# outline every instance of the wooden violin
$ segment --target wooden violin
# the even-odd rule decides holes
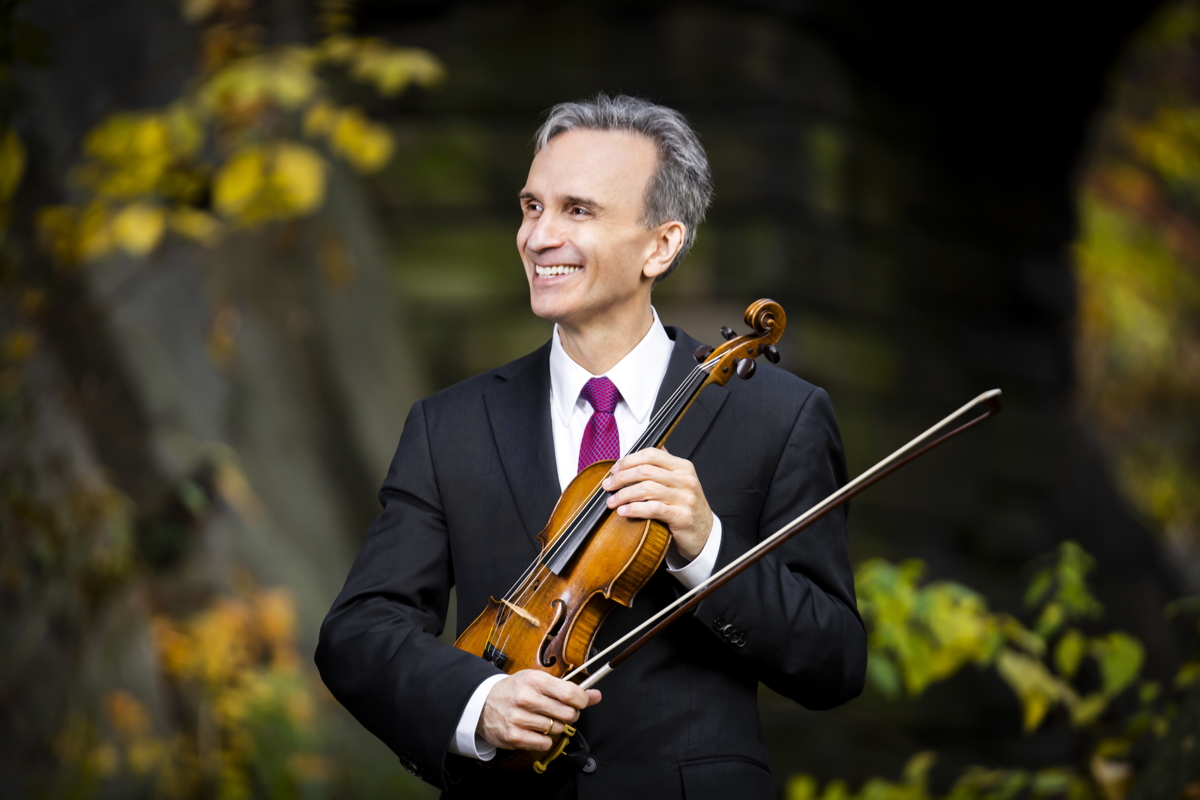
[[[666,526],[658,521],[633,519],[617,515],[606,506],[610,493],[600,487],[615,461],[599,461],[580,472],[563,492],[539,538],[543,549],[504,596],[490,599],[482,613],[459,636],[454,646],[482,657],[508,673],[533,668],[562,678],[585,663],[604,619],[618,605],[629,606],[664,560],[672,536]],[[743,317],[753,332],[739,336],[727,327],[721,330],[727,341],[716,349],[704,344],[694,353],[699,363],[653,417],[642,437],[626,453],[663,445],[700,392],[710,384],[725,385],[734,374],[746,380],[754,374],[759,354],[778,362],[777,343],[786,326],[786,315],[779,304],[764,298],[749,306]],[[562,752],[574,731],[569,725],[545,759],[538,760],[532,753],[519,752],[498,760],[497,765],[510,770],[532,766],[539,773]]]

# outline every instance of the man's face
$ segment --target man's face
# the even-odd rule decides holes
[[[640,222],[646,189],[657,165],[656,147],[648,137],[620,131],[571,130],[554,137],[533,159],[525,187],[520,195],[523,220],[517,235],[517,244],[529,283],[534,314],[574,329],[625,317],[622,313],[648,301],[650,287],[661,268],[650,259],[658,247],[658,231],[645,228]]]

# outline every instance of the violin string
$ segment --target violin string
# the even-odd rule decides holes
[[[701,372],[701,367],[697,367],[680,385],[647,426],[646,432],[628,449],[624,456],[648,446],[646,442],[656,440],[664,431],[656,431],[667,418],[674,416],[676,411],[674,407],[698,388],[695,383]],[[566,529],[556,540],[554,548],[540,555],[545,557],[537,559],[534,563],[539,566],[538,561],[545,563],[553,559],[559,550],[567,544],[586,514],[597,509],[604,500],[605,491],[597,487],[576,513]]]
[[[518,606],[526,603],[526,592],[530,591],[536,577],[543,577],[548,570],[547,565],[556,555],[574,539],[583,520],[603,502],[604,491],[597,487],[581,506],[551,547],[539,554],[505,596],[506,600],[515,601]],[[692,370],[653,417],[645,432],[625,454],[642,449],[648,440],[653,441],[667,431],[658,430],[667,419],[676,415],[678,411],[677,406],[685,399],[689,400],[702,385],[718,359],[709,359]]]
[[[533,572],[553,558],[574,532],[575,527],[584,514],[594,509],[595,501],[603,491],[597,488],[584,502],[552,546],[545,551],[540,552],[538,556],[525,570],[506,594],[503,599],[512,600],[518,589],[529,580]],[[696,367],[689,373],[655,415],[647,427],[647,435],[664,421],[667,416],[674,414],[674,407],[685,393],[694,390],[693,384],[702,371],[707,378],[708,368],[715,364],[717,360],[710,360]],[[641,449],[646,438],[645,433],[625,455],[637,448]]]
[[[597,487],[576,513],[572,520],[555,541],[552,546],[539,556],[527,571],[527,576],[522,578],[506,597],[522,607],[528,603],[528,596],[549,572],[548,563],[564,548],[576,539],[583,521],[592,517],[592,513],[600,509],[605,500],[606,493]],[[674,413],[679,402],[696,389],[696,379],[701,373],[698,367],[681,384],[668,402],[663,404],[662,413],[658,414],[647,429],[647,435],[654,436],[656,427],[661,429],[662,423]],[[630,450],[640,449],[647,437],[643,435]]]
[[[603,500],[604,491],[597,487],[588,498],[550,548],[538,557],[505,598],[520,606],[526,605],[529,599],[527,593],[532,592],[549,571],[548,564],[562,547],[573,538],[580,524]],[[680,404],[691,399],[702,385],[709,373],[707,368],[716,361],[707,361],[692,370],[653,417],[645,432],[625,454],[642,449],[647,440],[654,441],[666,431],[661,429],[663,423],[677,415]],[[506,635],[507,625],[513,618],[511,614],[500,625],[496,637],[503,636],[498,648],[504,650],[511,634]]]
[[[655,427],[661,424],[666,415],[673,413],[673,409],[695,380],[702,372],[706,377],[709,369],[716,361],[710,360],[696,367],[680,384],[652,419],[647,428],[647,434],[652,433]],[[524,596],[528,586],[532,585],[532,578],[545,564],[544,553],[539,553],[539,557],[534,560],[505,595],[504,600],[515,600],[519,606],[527,602]],[[497,611],[497,619],[487,639],[503,651],[509,637],[505,636],[504,641],[498,641],[500,636],[504,634],[512,615],[505,616],[503,605]],[[595,489],[557,540],[548,558],[557,553],[581,516],[589,510],[599,493]],[[634,446],[637,447],[647,437],[643,435]]]

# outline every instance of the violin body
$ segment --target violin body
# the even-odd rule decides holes
[[[604,618],[618,605],[629,606],[664,560],[672,535],[661,522],[628,518],[609,512],[590,535],[589,547],[580,549],[560,575],[544,568],[529,577],[526,588],[509,600],[490,599],[482,613],[460,634],[454,646],[488,659],[509,674],[530,668],[561,677],[585,662]],[[603,493],[599,488],[615,461],[599,461],[579,473],[563,492],[546,526],[539,534],[544,553],[556,544],[590,498]],[[532,764],[537,754],[521,752],[498,761],[497,766],[507,769],[521,769]]]

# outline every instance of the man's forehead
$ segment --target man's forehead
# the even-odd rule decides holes
[[[639,196],[657,165],[657,152],[653,141],[642,135],[625,131],[604,131],[577,129],[554,136],[534,157],[523,193],[537,195],[548,201],[552,195],[555,199],[596,198],[600,195],[628,194],[631,190]]]

